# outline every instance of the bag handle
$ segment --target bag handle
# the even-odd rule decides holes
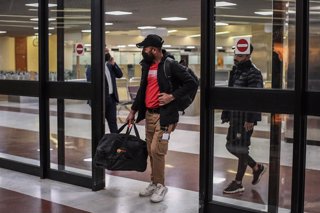
[[[128,125],[128,123],[126,123],[120,127],[118,131],[118,133],[121,133],[124,129],[127,125],[126,135],[127,134],[128,136],[131,132],[133,126],[134,130],[136,137],[138,137],[140,140],[140,135],[137,128],[135,123],[131,124],[133,125]]]

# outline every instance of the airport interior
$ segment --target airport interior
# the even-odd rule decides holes
[[[317,96],[320,89],[320,59],[320,0],[214,0],[59,0],[9,0],[0,2],[0,208],[0,212],[72,212],[131,213],[150,212],[172,213],[215,212],[219,213],[238,212],[263,212],[278,213],[295,212],[320,213],[320,166],[319,162],[320,144],[320,122]],[[177,128],[171,135],[165,166],[165,183],[169,190],[164,200],[157,204],[151,203],[148,198],[140,198],[137,193],[150,182],[150,164],[145,172],[123,171],[111,171],[95,167],[92,159],[99,138],[110,130],[103,116],[103,97],[105,93],[98,77],[102,77],[104,66],[100,65],[105,51],[109,52],[123,72],[123,77],[116,80],[120,100],[117,106],[117,122],[119,127],[124,124],[140,84],[141,76],[141,50],[135,46],[150,34],[157,34],[164,39],[163,49],[171,53],[177,61],[184,60],[200,80],[200,86],[194,101],[180,116]],[[250,154],[256,161],[265,165],[267,169],[259,184],[252,185],[252,170],[247,168],[243,181],[244,193],[224,194],[223,190],[234,178],[237,171],[238,159],[226,150],[226,135],[230,124],[221,122],[221,114],[224,109],[261,112],[263,118],[256,125],[251,139]],[[235,41],[241,38],[249,39],[254,48],[251,58],[252,62],[261,72],[263,79],[263,88],[240,90],[228,88],[228,80],[234,64]],[[145,121],[136,124],[141,136],[145,136]],[[306,76],[305,88],[298,90],[301,82],[297,76]],[[305,44],[309,45],[301,50],[296,46]],[[308,23],[306,32],[301,20]],[[306,135],[298,139],[297,131]],[[300,54],[306,49],[308,57]],[[308,16],[297,16],[308,11]],[[87,76],[90,69],[93,78]],[[300,63],[301,56],[307,59]],[[206,15],[213,19],[208,21]]]

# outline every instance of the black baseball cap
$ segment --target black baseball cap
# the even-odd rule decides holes
[[[141,42],[136,44],[136,45],[138,48],[142,48],[150,46],[157,47],[161,48],[163,43],[164,43],[163,39],[159,36],[155,34],[150,34]]]

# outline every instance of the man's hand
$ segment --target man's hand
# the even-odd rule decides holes
[[[160,93],[158,98],[159,102],[160,107],[161,106],[165,105],[169,103],[175,99],[173,95],[171,94],[164,93]]]
[[[113,67],[115,64],[115,62],[113,57],[111,57],[109,61],[109,62]]]
[[[254,126],[254,123],[245,122],[244,125],[244,127],[247,132],[253,130]]]
[[[126,121],[130,126],[133,122],[134,124],[135,119],[135,115],[136,111],[132,110],[131,110],[126,119]]]

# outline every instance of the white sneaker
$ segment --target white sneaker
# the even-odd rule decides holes
[[[139,196],[143,197],[150,196],[154,193],[157,187],[156,185],[151,182],[146,188],[139,193]]]
[[[153,202],[159,202],[163,201],[163,200],[165,196],[168,191],[168,188],[159,183],[158,183],[156,187],[156,189],[154,193],[152,195],[150,199]]]

